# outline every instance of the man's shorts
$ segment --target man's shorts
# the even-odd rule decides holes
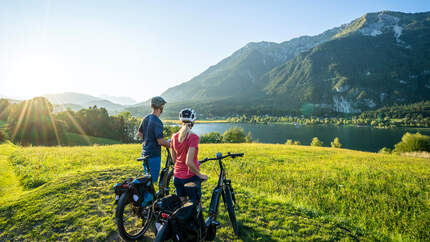
[[[158,177],[160,172],[161,162],[161,156],[157,156],[159,157],[152,157],[148,159],[148,162],[153,183],[155,183],[158,181]],[[144,162],[143,161],[144,172],[146,173],[147,171],[147,169]]]

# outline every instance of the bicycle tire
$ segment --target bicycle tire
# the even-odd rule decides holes
[[[226,206],[228,213],[233,229],[234,233],[238,236],[239,236],[239,230],[236,218],[235,210],[234,209],[234,205],[232,199],[232,195],[230,186],[225,186],[225,194],[224,198],[225,198],[224,202]]]
[[[129,209],[132,209],[133,204],[128,193],[129,192],[124,192],[120,197],[116,211],[116,220],[117,228],[122,239],[126,241],[132,241],[141,239],[148,229],[151,223],[152,219],[152,211],[151,207],[148,208],[149,212],[149,216],[148,214],[145,221],[140,217],[134,214],[131,219],[135,221],[142,221],[142,227],[138,229],[136,233],[131,233],[126,227],[124,223],[124,212]]]

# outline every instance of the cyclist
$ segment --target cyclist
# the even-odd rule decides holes
[[[150,104],[152,109],[152,113],[148,115],[143,119],[138,131],[138,136],[143,140],[142,147],[142,156],[146,156],[150,155],[148,162],[150,169],[153,182],[157,182],[161,164],[161,146],[170,147],[170,144],[164,139],[163,132],[163,123],[159,118],[164,109],[164,105],[167,103],[162,97],[156,96],[151,99]],[[147,167],[143,164],[145,172],[146,172]]]
[[[189,199],[196,201],[195,194],[188,194],[184,185],[189,182],[194,182],[200,187],[198,196],[201,197],[201,189],[200,185],[202,180],[207,180],[208,176],[199,172],[199,164],[197,159],[198,151],[199,136],[192,132],[191,131],[192,128],[196,119],[196,115],[195,111],[189,108],[185,108],[179,112],[179,117],[182,126],[180,130],[172,136],[171,140],[172,144],[172,158],[175,163],[174,170],[174,183],[177,194],[183,202],[185,202],[187,194]]]

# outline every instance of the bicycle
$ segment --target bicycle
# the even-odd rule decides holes
[[[170,170],[170,166],[174,164],[171,157],[170,150],[166,148],[167,156],[164,168],[160,172],[158,192],[155,192],[154,184],[153,184],[148,163],[149,156],[145,156],[137,159],[137,161],[143,161],[147,169],[145,176],[134,179],[130,178],[121,183],[117,183],[114,187],[115,194],[116,214],[115,213],[117,227],[121,238],[127,241],[141,239],[148,229],[153,219],[153,201],[164,197],[168,195],[170,190],[169,186],[173,173],[173,166]]]
[[[157,235],[155,241],[164,241],[170,239],[174,241],[210,241],[215,239],[216,233],[216,228],[221,224],[216,220],[218,213],[219,203],[222,196],[225,205],[227,209],[234,233],[239,237],[239,230],[236,218],[234,207],[236,204],[236,200],[233,189],[231,185],[231,180],[227,179],[225,170],[221,159],[229,158],[243,157],[244,153],[234,154],[229,153],[223,157],[221,153],[217,153],[215,158],[206,158],[198,162],[201,164],[213,160],[217,160],[220,167],[218,182],[213,191],[209,209],[208,218],[204,222],[202,210],[202,205],[200,200],[188,202],[174,212],[169,212],[161,211],[161,218],[160,220],[161,226]],[[184,184],[188,194],[197,193],[199,188],[197,184],[192,182],[190,183]],[[198,198],[200,196],[194,196]]]
[[[217,218],[220,197],[219,194],[221,194],[225,205],[227,209],[234,233],[239,237],[239,230],[234,209],[236,202],[234,191],[231,184],[231,180],[226,178],[225,170],[223,165],[222,160],[228,157],[234,158],[239,157],[243,157],[244,153],[232,154],[228,153],[228,154],[222,157],[222,153],[217,153],[215,158],[206,158],[198,162],[202,164],[208,161],[214,160],[218,160],[219,165],[220,169],[219,177],[217,185],[213,191],[209,209],[209,216],[205,223],[206,223],[207,227],[212,226],[216,231],[216,226],[220,224],[216,220],[216,216]]]

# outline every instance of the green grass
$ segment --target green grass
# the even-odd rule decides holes
[[[430,197],[430,159],[377,154],[340,149],[316,147],[262,144],[205,144],[199,146],[199,158],[214,156],[216,152],[244,152],[246,157],[225,161],[229,176],[232,181],[241,208],[237,212],[242,238],[234,237],[224,207],[220,206],[220,221],[222,225],[217,234],[217,241],[234,240],[253,241],[346,240],[424,240],[430,237]],[[122,145],[79,147],[15,147],[11,145],[0,145],[0,167],[8,167],[0,173],[0,195],[4,197],[0,203],[0,240],[106,240],[118,238],[115,227],[112,184],[129,177],[134,177],[141,173],[142,168],[139,162],[134,161],[140,154],[140,145]],[[216,184],[217,170],[213,163],[205,163],[201,168],[210,178],[203,186],[204,208],[208,209],[211,191]]]
[[[102,145],[106,145],[121,144],[121,142],[119,141],[106,138],[96,137],[67,132],[66,131],[65,144],[69,146],[83,146],[97,144]]]

